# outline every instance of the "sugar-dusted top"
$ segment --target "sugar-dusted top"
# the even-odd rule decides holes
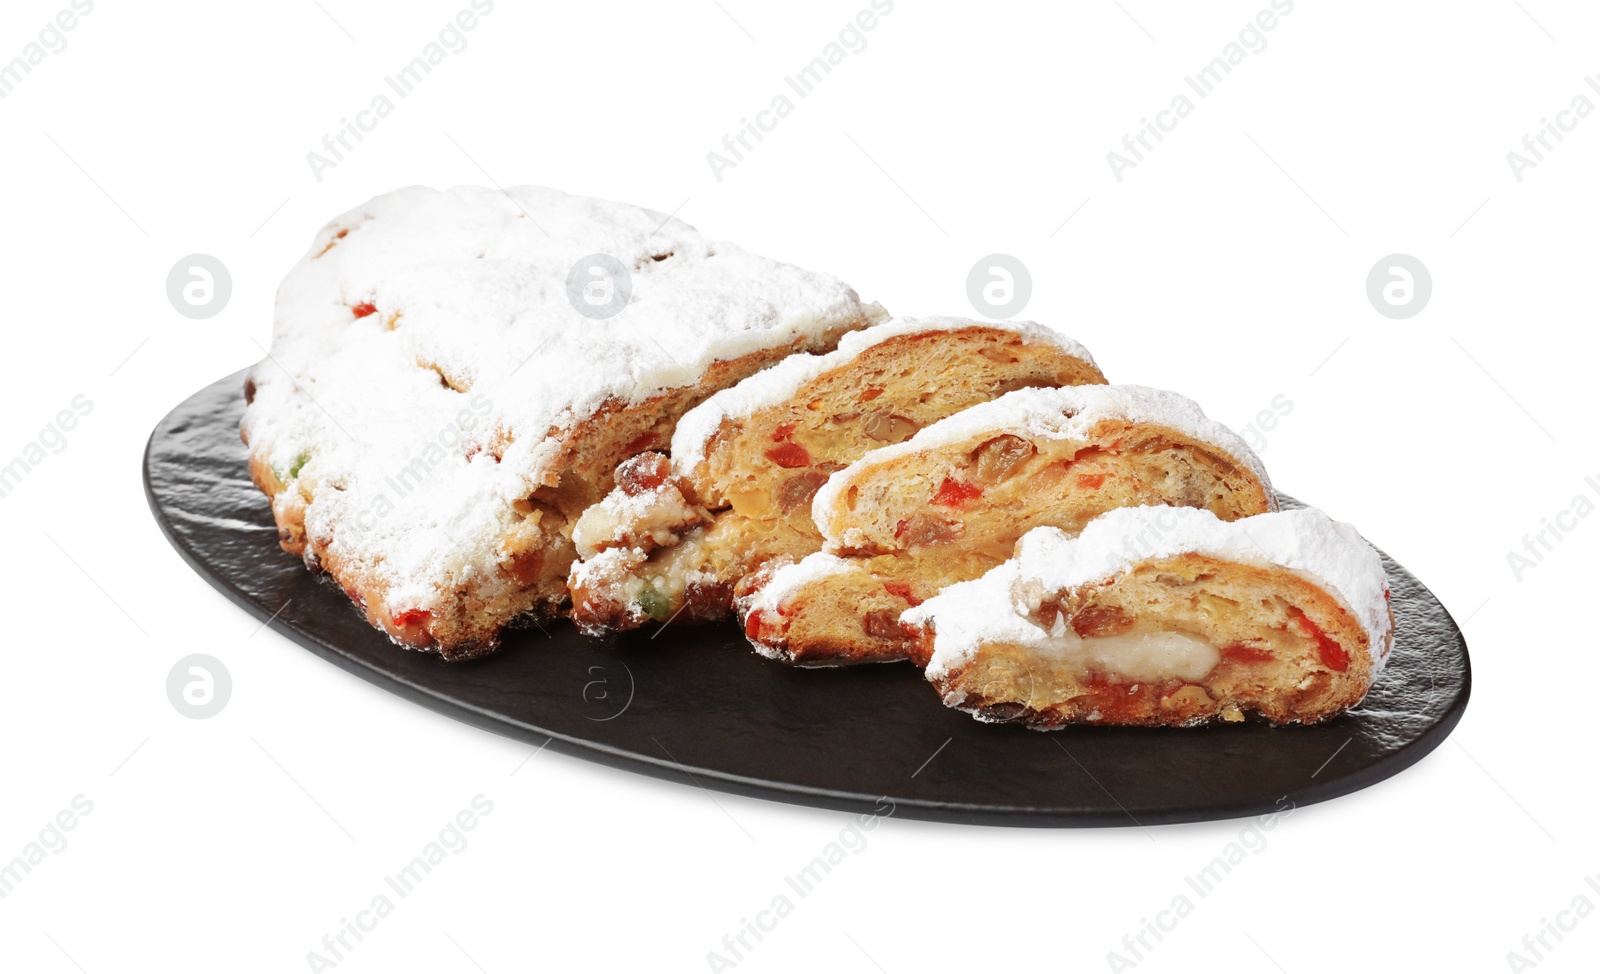
[[[982,328],[1015,332],[1025,344],[1049,344],[1093,366],[1095,362],[1087,349],[1072,339],[1035,322],[990,322],[958,317],[939,316],[923,318],[901,317],[846,336],[832,353],[793,355],[717,394],[690,411],[679,422],[672,443],[674,471],[687,476],[704,458],[704,448],[725,418],[742,419],[758,411],[787,401],[806,383],[827,372],[846,365],[868,349],[896,337],[930,332]]]
[[[908,440],[874,450],[847,467],[834,473],[815,494],[812,510],[819,526],[826,533],[824,513],[853,479],[866,469],[926,450],[961,443],[976,437],[1010,433],[1028,438],[1067,440],[1086,438],[1095,425],[1107,420],[1149,423],[1165,427],[1224,452],[1260,480],[1269,499],[1274,497],[1267,472],[1256,454],[1236,432],[1206,416],[1194,401],[1173,392],[1135,385],[1084,385],[1045,389],[1021,389],[957,413],[923,429]]]
[[[813,552],[795,563],[783,565],[775,570],[768,581],[749,598],[748,605],[749,610],[776,611],[788,596],[807,584],[832,576],[848,573],[856,567],[852,562],[826,552]]]
[[[426,606],[434,588],[494,569],[495,547],[514,523],[507,503],[557,478],[557,435],[611,402],[636,404],[668,389],[695,384],[710,365],[882,316],[838,279],[747,253],[734,245],[709,241],[687,224],[652,210],[535,187],[431,189],[414,186],[381,196],[329,222],[279,288],[271,354],[251,371],[256,395],[243,420],[252,446],[286,481],[304,475],[337,489],[318,492],[307,522],[312,531],[345,519],[332,544],[390,577],[401,598]],[[586,317],[569,297],[569,277],[579,260],[600,253],[620,262],[627,275],[578,274],[579,301],[598,306],[626,290],[628,299],[611,318]],[[509,443],[499,462],[479,448],[491,437]]]
[[[902,623],[935,624],[935,647],[928,674],[937,678],[984,643],[1013,641],[1030,644],[1047,634],[1027,617],[1038,609],[1038,598],[1116,577],[1142,563],[1191,553],[1258,566],[1276,566],[1295,571],[1333,593],[1358,620],[1369,637],[1374,679],[1382,667],[1390,624],[1387,577],[1378,554],[1353,527],[1312,508],[1270,512],[1226,523],[1205,509],[1151,506],[1113,510],[1093,520],[1076,539],[1055,528],[1035,528],[1020,540],[1015,557],[976,580],[954,585],[902,615]]]

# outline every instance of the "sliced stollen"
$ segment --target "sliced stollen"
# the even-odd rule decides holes
[[[901,617],[913,636],[914,654],[946,704],[987,721],[1017,721],[1043,730],[1074,723],[1191,726],[1217,718],[1235,722],[1255,713],[1275,723],[1320,722],[1359,702],[1380,673],[1392,645],[1393,624],[1387,579],[1380,558],[1352,527],[1309,509],[1262,514],[1229,523],[1202,509],[1143,507],[1112,511],[1094,521],[1076,539],[1057,529],[1039,528],[1022,538],[1015,557],[977,580],[952,586]]]
[[[1011,556],[1016,541],[1032,527],[1053,526],[1074,534],[1099,515],[1119,507],[1159,504],[1204,508],[1229,521],[1277,509],[1276,498],[1261,462],[1237,434],[1206,417],[1194,402],[1174,393],[1129,384],[1017,391],[929,426],[906,442],[873,451],[830,477],[813,498],[812,515],[824,541],[822,552],[790,565],[774,564],[742,585],[737,605],[747,635],[759,653],[806,666],[906,659],[911,643],[897,622],[902,611],[956,582],[976,578]]]
[[[811,498],[831,474],[877,447],[898,442],[966,408],[1018,389],[1104,382],[1103,375],[1082,345],[1033,323],[989,323],[957,318],[899,319],[848,335],[826,355],[795,355],[709,399],[681,418],[671,443],[671,461],[657,453],[636,457],[618,471],[618,488],[582,515],[573,534],[581,560],[572,567],[573,619],[586,633],[601,634],[634,628],[650,620],[701,621],[727,616],[739,581],[775,558],[795,559],[820,549],[822,539],[811,517]]]
[[[839,280],[705,239],[685,223],[643,208],[536,188],[458,188],[443,192],[417,187],[380,196],[329,223],[279,288],[272,351],[249,374],[242,431],[255,484],[271,498],[282,546],[339,583],[372,623],[404,645],[463,659],[491,649],[504,626],[560,612],[566,604],[572,521],[609,491],[620,460],[667,444],[678,417],[709,395],[796,351],[830,350],[842,334],[880,321],[885,315]],[[603,262],[612,273],[588,273]]]

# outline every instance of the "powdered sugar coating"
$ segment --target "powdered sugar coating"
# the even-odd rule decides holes
[[[834,555],[816,551],[797,562],[782,566],[775,570],[768,581],[748,600],[747,611],[765,610],[775,611],[787,596],[806,585],[824,578],[849,572],[853,567],[851,563]]]
[[[874,450],[830,477],[814,496],[812,510],[817,526],[827,537],[826,512],[855,477],[870,468],[920,452],[960,443],[975,438],[1008,433],[1032,439],[1063,440],[1084,439],[1101,421],[1114,420],[1160,425],[1222,451],[1260,480],[1269,499],[1274,497],[1267,472],[1256,454],[1236,432],[1206,416],[1194,401],[1173,392],[1135,385],[1084,385],[1046,389],[1031,388],[1014,391],[989,402],[978,404],[924,428],[908,440]]]
[[[1076,539],[1055,528],[1037,528],[1024,535],[1013,558],[978,579],[954,585],[901,615],[902,623],[935,626],[935,646],[927,671],[929,679],[943,678],[951,667],[967,660],[986,642],[1044,645],[1050,634],[1026,617],[1039,607],[1027,593],[1052,594],[1116,577],[1145,562],[1191,553],[1257,566],[1288,568],[1328,590],[1354,615],[1368,636],[1374,681],[1384,665],[1391,626],[1387,595],[1389,583],[1380,558],[1352,526],[1313,509],[1270,512],[1226,523],[1205,509],[1152,506],[1114,510],[1094,519]]]
[[[914,334],[980,327],[1015,332],[1027,344],[1048,344],[1093,366],[1095,361],[1085,347],[1068,337],[1034,322],[990,322],[958,317],[940,316],[924,318],[901,317],[845,336],[834,352],[791,356],[725,390],[719,392],[682,417],[673,438],[671,450],[675,472],[685,476],[704,460],[704,448],[726,418],[742,419],[758,411],[787,401],[806,383],[831,370],[844,366],[868,349],[893,338]]]
[[[558,436],[609,403],[637,404],[669,389],[696,384],[712,363],[805,340],[882,314],[839,280],[707,240],[686,223],[643,208],[536,188],[434,190],[415,186],[379,197],[329,223],[279,288],[272,351],[251,373],[256,395],[243,420],[251,446],[285,483],[304,478],[318,487],[305,517],[308,534],[331,539],[332,551],[387,579],[393,608],[428,607],[470,580],[492,585],[500,541],[523,521],[508,505],[559,476]],[[567,276],[577,261],[593,254],[611,255],[629,270],[632,298],[615,316],[598,320],[581,315],[568,297]],[[483,447],[492,439],[509,443],[498,463]]]

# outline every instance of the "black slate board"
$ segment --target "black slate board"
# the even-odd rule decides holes
[[[163,532],[188,563],[217,589],[299,645],[387,690],[475,726],[612,766],[734,793],[835,809],[871,812],[886,795],[898,816],[968,824],[1028,826],[1140,826],[1219,819],[1272,812],[1284,796],[1299,806],[1349,793],[1401,772],[1440,745],[1462,716],[1470,691],[1470,667],[1464,638],[1443,606],[1417,579],[1386,557],[1398,629],[1391,662],[1361,707],[1320,727],[1278,728],[1259,723],[1192,729],[1073,728],[1049,733],[982,723],[944,707],[910,664],[800,671],[766,661],[749,650],[735,625],[677,625],[607,641],[584,639],[566,622],[512,632],[500,653],[461,665],[399,648],[369,626],[342,593],[279,549],[268,504],[250,483],[239,433],[243,372],[201,390],[175,409],[153,430],[143,471],[149,503]]]

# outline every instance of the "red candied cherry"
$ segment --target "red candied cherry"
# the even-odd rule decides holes
[[[762,625],[763,610],[757,609],[752,611],[746,619],[745,630],[747,637],[752,640],[757,640],[760,636]]]
[[[931,503],[938,506],[961,507],[969,500],[979,497],[984,491],[978,485],[959,481],[946,477],[932,499]]]
[[[425,624],[431,617],[431,611],[420,608],[412,608],[397,613],[394,617],[395,624],[400,627],[407,628]]]
[[[1346,672],[1350,659],[1348,652],[1302,611],[1294,610],[1294,620],[1306,634],[1311,637],[1316,644],[1321,662],[1330,669],[1339,672]]]

